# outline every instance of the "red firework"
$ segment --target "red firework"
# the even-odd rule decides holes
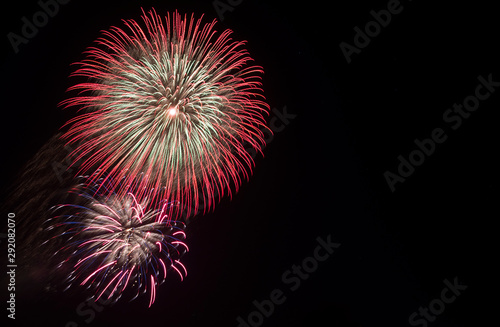
[[[238,189],[243,179],[248,179],[254,161],[245,147],[261,152],[266,116],[269,110],[261,88],[262,67],[249,65],[252,60],[244,48],[245,42],[232,41],[230,29],[218,34],[214,29],[215,21],[202,25],[201,19],[183,17],[177,12],[162,18],[153,10],[147,14],[143,12],[143,26],[133,20],[124,21],[127,31],[114,27],[102,33],[95,46],[88,49],[73,76],[85,76],[89,81],[72,86],[69,90],[79,92],[76,96],[62,102],[63,107],[77,107],[81,113],[67,124],[70,128],[63,136],[68,143],[76,145],[77,161],[81,161],[79,174],[91,174],[95,171],[105,172],[107,177],[116,180],[132,180],[141,175],[145,177],[141,186],[143,190],[160,189],[164,190],[158,197],[177,203],[175,215],[181,212],[188,217],[197,212],[199,203],[205,201],[204,210],[212,208],[215,200]],[[119,194],[122,190],[112,190]],[[97,174],[96,179],[103,177]]]

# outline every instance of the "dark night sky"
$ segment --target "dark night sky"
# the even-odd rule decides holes
[[[481,76],[500,81],[499,21],[493,4],[440,4],[429,1],[401,1],[401,10],[348,64],[339,46],[341,42],[353,43],[355,25],[363,29],[373,18],[369,11],[386,9],[389,1],[273,2],[246,0],[226,13],[216,30],[233,29],[235,39],[247,39],[249,53],[265,71],[264,83],[265,95],[271,108],[294,115],[270,141],[262,156],[257,158],[253,176],[230,201],[225,198],[212,213],[193,219],[188,237],[190,252],[182,258],[189,274],[182,283],[173,275],[158,290],[156,303],[148,310],[148,297],[118,305],[76,310],[82,301],[61,295],[18,303],[18,326],[48,325],[53,326],[134,326],[138,324],[162,326],[238,326],[237,317],[247,318],[256,308],[252,302],[268,300],[273,289],[281,290],[286,298],[263,322],[261,326],[410,326],[409,316],[441,296],[445,278],[468,286],[429,326],[481,326],[493,318],[497,303],[490,299],[496,279],[492,262],[498,257],[496,237],[498,165],[498,115],[494,114],[500,102],[500,87],[454,130],[442,114],[474,93]],[[20,169],[72,114],[57,107],[69,85],[70,64],[82,58],[81,53],[103,30],[125,18],[140,19],[140,8],[155,8],[160,14],[177,9],[182,13],[205,14],[205,23],[219,17],[211,1],[70,1],[15,55],[6,36],[10,32],[20,33],[23,16],[30,17],[40,9],[35,0],[22,0],[3,10],[3,54],[2,198],[6,198],[10,186],[15,185]],[[392,192],[383,176],[386,171],[397,172],[400,155],[406,159],[417,147],[413,140],[429,139],[435,128],[441,128],[447,136],[412,174]],[[328,239],[341,245],[292,292],[293,283],[282,278],[286,271],[311,256],[318,244],[317,238]],[[2,299],[7,297],[6,287],[0,286]]]

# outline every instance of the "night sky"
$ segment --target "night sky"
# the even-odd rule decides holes
[[[140,19],[141,7],[149,11],[153,6],[160,15],[173,11],[204,16],[204,23],[217,19],[216,31],[231,29],[235,40],[246,40],[249,53],[264,70],[263,89],[271,111],[269,119],[275,134],[268,138],[264,156],[257,156],[253,175],[231,199],[224,198],[213,212],[193,218],[188,230],[189,251],[182,260],[189,273],[182,283],[174,273],[157,290],[157,302],[148,310],[148,295],[131,302],[91,306],[75,294],[17,294],[16,317],[17,326],[275,326],[334,326],[351,327],[388,326],[481,326],[495,317],[496,273],[492,262],[497,261],[498,177],[498,107],[500,103],[500,25],[494,3],[439,4],[429,1],[347,1],[323,2],[257,1],[119,1],[73,0],[63,5],[33,37],[15,51],[6,36],[11,32],[22,35],[23,17],[31,20],[40,7],[36,0],[25,0],[3,6],[2,114],[2,203],[19,180],[22,168],[74,113],[57,107],[70,84],[71,63],[82,59],[82,53],[99,35],[99,31],[121,24],[121,19]],[[36,210],[31,217],[16,217],[16,221],[32,221],[38,225]],[[1,299],[8,300],[7,285],[2,278]],[[3,234],[0,254],[4,263],[7,251]],[[2,206],[3,222],[12,208]],[[386,27],[373,23],[376,15]],[[381,11],[393,12],[389,20]],[[2,320],[9,313],[2,308]]]

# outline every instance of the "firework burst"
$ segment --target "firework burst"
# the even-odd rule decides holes
[[[57,267],[65,271],[69,271],[67,279],[68,287],[78,285],[93,290],[91,298],[98,301],[101,297],[114,302],[126,293],[133,299],[141,293],[150,292],[150,306],[155,301],[156,287],[164,281],[169,270],[176,271],[182,280],[187,273],[186,269],[179,259],[189,249],[185,243],[184,223],[170,220],[166,213],[171,204],[165,203],[158,209],[150,209],[149,194],[142,192],[139,198],[131,191],[135,188],[129,186],[127,196],[119,196],[108,190],[112,187],[107,180],[89,187],[87,183],[80,184],[74,191],[78,198],[75,203],[57,206],[54,211],[62,213],[50,220],[50,227],[46,230],[56,236],[50,238],[63,244],[54,257],[62,259]]]
[[[107,172],[107,179],[126,180],[125,185],[142,173],[148,177],[140,187],[164,190],[154,196],[180,203],[168,208],[172,217],[181,212],[187,216],[196,212],[201,201],[206,203],[205,209],[211,210],[215,199],[236,190],[251,172],[254,161],[245,147],[261,152],[265,119],[269,109],[262,94],[261,83],[262,67],[248,65],[252,61],[244,47],[244,42],[231,41],[229,29],[218,35],[214,29],[215,21],[202,25],[201,19],[183,17],[176,12],[163,18],[152,11],[142,16],[143,26],[133,20],[124,21],[126,30],[114,27],[104,32],[95,45],[87,50],[85,58],[73,75],[86,77],[89,81],[70,87],[79,94],[61,103],[65,107],[75,107],[83,112],[68,123],[69,128],[63,137],[67,142],[76,145],[77,161],[81,161],[80,174],[98,170]],[[114,189],[117,194],[126,198],[127,192],[123,189]]]

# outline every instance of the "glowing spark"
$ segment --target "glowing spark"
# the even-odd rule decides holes
[[[125,21],[125,29],[114,27],[105,32],[86,53],[86,57],[72,76],[86,77],[90,79],[68,89],[78,94],[62,102],[63,107],[74,107],[84,112],[68,122],[69,129],[63,138],[75,147],[76,162],[81,161],[79,174],[87,174],[96,171],[106,172],[106,178],[114,180],[127,179],[123,185],[127,185],[142,173],[149,177],[141,182],[139,189],[164,189],[153,197],[175,201],[179,205],[168,207],[170,219],[182,214],[188,217],[198,212],[199,203],[205,201],[204,210],[211,210],[217,199],[238,189],[243,179],[247,179],[254,164],[249,150],[260,153],[264,144],[265,118],[269,111],[261,87],[262,68],[250,65],[252,59],[244,48],[245,42],[232,41],[229,29],[219,34],[214,30],[215,22],[204,24],[193,15],[189,18],[176,12],[163,18],[153,10],[142,15],[143,25],[133,20]],[[126,196],[126,189],[112,189],[121,196]],[[137,218],[142,218],[141,207],[137,206]],[[92,178],[96,180],[104,176],[97,174]]]

